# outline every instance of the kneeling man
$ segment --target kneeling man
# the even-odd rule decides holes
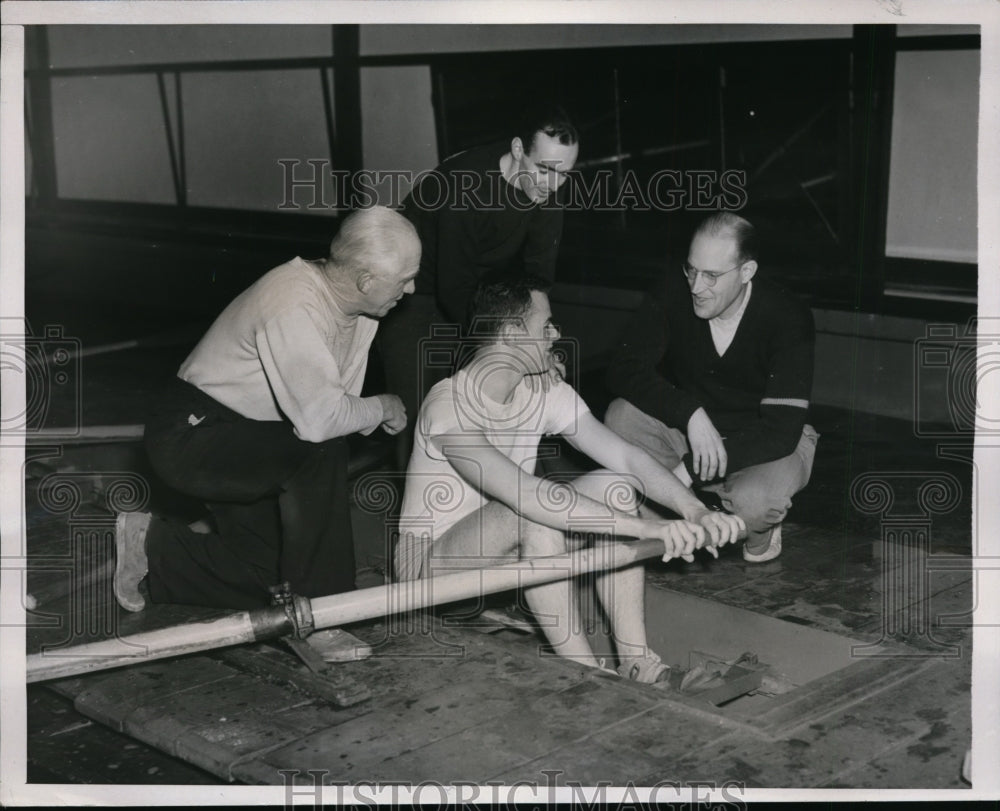
[[[810,308],[759,276],[755,230],[746,219],[722,211],[705,219],[695,232],[683,267],[670,270],[660,289],[643,301],[608,371],[607,385],[618,398],[609,407],[604,422],[626,439],[647,449],[656,459],[709,500],[743,518],[749,531],[742,555],[750,563],[771,560],[781,553],[781,526],[793,497],[809,480],[818,435],[807,422],[813,370],[814,326]]]
[[[710,511],[673,475],[641,449],[626,442],[600,423],[569,384],[551,377],[553,343],[559,335],[553,324],[544,280],[521,276],[488,281],[479,288],[472,303],[474,330],[482,340],[469,364],[433,387],[421,407],[407,476],[395,565],[400,580],[428,577],[461,568],[481,568],[522,558],[563,554],[585,542],[574,533],[601,531],[620,536],[663,539],[666,559],[679,556],[691,561],[694,549],[733,543],[745,526],[738,517]],[[621,675],[649,684],[668,677],[668,668],[647,648],[643,604],[644,568],[638,565],[601,574],[597,580],[598,597],[612,624]],[[572,583],[563,581],[524,589],[526,599],[535,616],[544,616],[543,630],[554,652],[592,666],[600,666],[581,627],[579,598]],[[607,469],[588,474],[567,485],[544,481],[532,475],[541,436],[560,434],[573,446]],[[645,520],[636,516],[633,484],[682,515],[685,520]]]
[[[351,213],[344,221],[324,260],[294,259],[268,272],[229,304],[182,365],[146,423],[145,442],[152,467],[169,487],[205,502],[215,525],[196,527],[169,516],[124,512],[117,520],[114,596],[129,611],[141,611],[147,603],[138,586],[145,577],[152,602],[244,609],[268,605],[271,586],[287,580],[296,593],[313,598],[354,589],[355,562],[348,496],[348,435],[382,429],[393,435],[406,426],[406,413],[399,398],[390,393],[361,397],[369,350],[380,321],[413,287],[420,260],[420,244],[414,227],[401,215],[383,207]]]

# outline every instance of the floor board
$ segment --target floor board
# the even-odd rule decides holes
[[[300,666],[277,646],[229,651],[63,682],[59,689],[77,698],[76,710],[45,686],[29,688],[28,768],[39,781],[150,783],[243,782],[281,784],[281,770],[298,770],[303,784],[312,784],[306,768],[320,769],[327,782],[373,780],[549,781],[650,785],[665,780],[707,780],[773,787],[960,788],[959,768],[970,738],[971,571],[971,465],[937,458],[933,447],[896,422],[819,409],[815,418],[822,437],[811,484],[800,494],[785,527],[782,557],[758,566],[744,562],[737,549],[724,549],[719,561],[700,555],[694,563],[651,563],[646,572],[650,589],[667,589],[867,643],[903,643],[927,658],[916,690],[908,675],[875,695],[776,736],[676,700],[539,657],[538,639],[508,631],[486,634],[467,628],[380,621],[356,629],[376,648],[375,658],[348,666],[376,693],[372,702],[343,710],[310,693]],[[107,471],[126,469],[137,456],[93,453],[37,456],[25,485],[29,590],[41,603],[29,617],[28,650],[67,645],[112,632],[126,634],[220,613],[156,606],[136,616],[117,610],[107,587],[107,537],[81,548],[79,528],[93,524],[107,530],[109,517],[99,486]],[[858,475],[910,470],[956,476],[964,498],[954,509],[928,518],[929,535],[921,548],[885,537],[887,517],[860,512],[846,494]],[[89,362],[88,419],[103,423],[129,417],[96,360]],[[61,511],[37,493],[47,475],[69,469],[84,486],[81,508]],[[386,566],[381,521],[359,514],[357,547],[370,579]],[[916,489],[900,485],[896,508],[913,515],[919,507]],[[279,656],[298,677],[289,680],[273,666]],[[152,386],[155,368],[146,366],[140,379]],[[94,577],[81,581],[82,561]],[[123,369],[141,364],[125,356]],[[153,502],[166,503],[154,486]]]

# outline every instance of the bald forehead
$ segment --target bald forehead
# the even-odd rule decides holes
[[[419,240],[401,237],[396,239],[387,240],[380,246],[381,250],[371,253],[370,268],[383,275],[404,275],[416,272],[420,262],[421,248]]]
[[[738,251],[737,238],[731,229],[721,229],[713,232],[705,230],[697,232],[693,237],[689,253],[689,257],[695,266],[701,267],[694,257],[701,257],[701,262],[706,258],[715,261],[728,261],[735,258]]]
[[[381,241],[386,248],[402,256],[420,252],[421,244],[417,233],[411,224],[405,220],[400,224],[394,224],[390,227],[384,229],[380,236]]]

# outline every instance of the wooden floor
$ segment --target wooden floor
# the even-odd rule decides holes
[[[308,785],[319,772],[326,783],[361,781],[545,783],[546,773],[557,774],[562,784],[652,785],[663,780],[731,780],[755,787],[885,785],[884,767],[878,761],[906,747],[923,765],[908,775],[913,785],[932,786],[925,764],[946,741],[961,746],[961,732],[943,733],[955,719],[940,713],[937,697],[950,686],[951,671],[940,662],[869,663],[864,676],[828,678],[827,686],[846,707],[832,708],[812,696],[771,698],[774,708],[747,718],[659,688],[643,686],[540,654],[534,640],[434,625],[420,633],[387,633],[384,623],[367,626],[358,632],[373,643],[382,643],[373,658],[341,667],[371,687],[372,700],[341,710],[321,698],[285,652],[270,646],[251,647],[58,682],[54,687],[87,716],[227,780],[256,784],[282,784],[282,772],[293,772]]]
[[[957,546],[959,526],[941,525],[944,541],[930,535],[923,550],[908,537],[893,540],[873,531],[833,529],[788,522],[782,558],[764,565],[747,565],[734,549],[720,558],[649,566],[650,626],[674,619],[655,614],[656,592],[688,594],[853,639],[886,644],[905,657],[879,659],[820,681],[820,692],[785,694],[757,714],[738,710],[739,701],[719,710],[658,688],[635,685],[541,654],[538,637],[506,631],[491,634],[434,620],[418,627],[373,623],[354,629],[377,648],[370,660],[341,666],[373,690],[371,701],[338,710],[283,647],[258,645],[65,680],[29,690],[29,779],[36,782],[157,783],[238,782],[281,785],[284,771],[309,784],[317,773],[327,782],[389,781],[508,782],[651,785],[664,780],[731,782],[750,787],[962,788],[959,765],[970,741],[969,693],[971,582],[968,553]],[[45,568],[29,573],[29,589],[45,598],[29,634],[30,648],[143,629],[215,614],[160,606],[132,616],[114,608],[93,539],[88,565],[94,576],[65,589],[66,572]],[[110,514],[100,508],[101,490],[71,514],[52,514],[51,496],[40,500],[36,490],[47,474],[28,485],[29,548],[47,562],[68,554],[82,524],[107,529]],[[380,517],[357,513],[358,534],[369,545],[361,560],[379,565]],[[64,618],[56,627],[46,626],[46,615]],[[914,582],[913,570],[928,574]]]
[[[810,706],[769,725],[736,709],[723,714],[654,688],[638,686],[539,655],[537,637],[434,625],[434,634],[389,633],[388,625],[369,624],[357,631],[379,645],[377,657],[345,667],[370,686],[374,699],[343,711],[334,708],[281,648],[262,646],[134,668],[28,689],[29,782],[123,784],[282,783],[281,770],[319,769],[328,781],[401,780],[531,781],[545,786],[548,774],[587,785],[699,780],[767,787],[962,788],[961,761],[970,744],[970,676],[972,633],[971,447],[944,458],[933,441],[915,437],[911,426],[877,417],[819,408],[812,415],[821,437],[811,483],[794,501],[780,559],[763,565],[747,565],[733,548],[719,558],[651,565],[646,576],[651,595],[681,593],[841,637],[887,645],[909,656],[874,661],[870,690],[844,681],[839,704],[829,683],[799,697]],[[170,624],[193,613],[163,606],[132,616],[115,608],[107,585],[111,508],[131,498],[179,513],[198,507],[158,491],[137,446],[31,447],[26,492],[28,590],[41,601],[31,616],[30,649]],[[187,348],[172,346],[88,357],[78,405],[54,402],[51,424],[63,424],[60,408],[90,424],[134,423],[142,410],[122,392],[145,395],[182,360]],[[376,581],[386,562],[383,516],[355,511],[360,578]],[[650,629],[676,620],[651,611]],[[273,676],[261,677],[261,661],[268,664]],[[129,336],[102,332],[103,341]]]

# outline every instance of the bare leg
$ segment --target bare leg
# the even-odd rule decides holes
[[[458,522],[434,543],[432,556],[429,563],[430,575],[466,568],[481,568],[526,558],[564,554],[568,550],[563,532],[527,520],[499,502],[490,502],[481,509]],[[553,583],[525,588],[524,593],[527,602],[555,653],[590,666],[599,666],[584,632],[577,589],[574,580],[561,580]]]
[[[644,605],[645,567],[640,563],[622,569],[608,570],[596,577],[595,581],[598,598],[612,623],[613,637],[621,664],[626,664],[635,659],[642,659],[647,654],[647,644]],[[606,470],[599,470],[587,474],[575,480],[573,484],[579,491],[620,511],[634,513],[636,508],[635,493],[624,477]]]

